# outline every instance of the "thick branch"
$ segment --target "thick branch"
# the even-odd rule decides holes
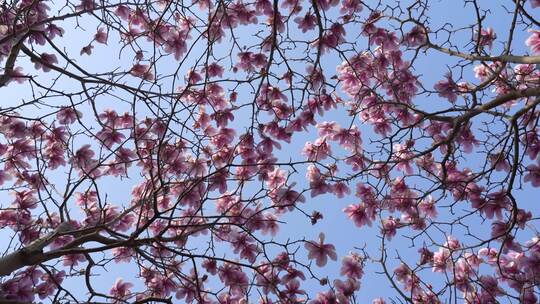
[[[501,62],[513,63],[528,64],[536,64],[540,63],[540,56],[521,56],[511,55],[489,56],[485,56],[469,54],[464,53],[456,51],[436,45],[432,44],[427,44],[428,47],[444,53],[448,54],[452,56],[459,57],[467,60],[476,61]]]
[[[43,252],[43,248],[52,242],[56,235],[69,231],[72,227],[68,222],[64,222],[57,227],[54,231],[39,239],[27,246],[0,258],[0,276],[5,276],[9,275],[14,271],[23,267],[37,264],[43,262],[46,258]]]

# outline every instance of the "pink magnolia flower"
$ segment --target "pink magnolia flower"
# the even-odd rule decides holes
[[[30,303],[34,302],[34,286],[33,282],[36,281],[27,276],[20,275],[6,281],[1,285],[3,297],[17,302]]]
[[[280,293],[280,298],[286,303],[293,303],[302,301],[303,303],[302,299],[298,298],[298,295],[303,295],[308,294],[303,290],[302,290],[300,285],[300,281],[296,279],[295,279],[288,281],[285,285],[286,290]]]
[[[489,158],[496,171],[502,171],[509,172],[511,169],[509,162],[508,162],[504,153],[497,153],[495,154],[491,154],[490,153]]]
[[[37,206],[37,200],[34,195],[34,191],[28,190],[22,190],[24,191],[16,192],[14,193],[15,199],[13,203],[13,205],[20,209],[35,209]]]
[[[398,218],[394,218],[393,216],[389,216],[388,218],[382,220],[382,225],[381,230],[387,239],[390,240],[396,235],[397,231],[397,230],[400,226],[400,219]]]
[[[122,133],[115,129],[108,128],[104,128],[96,134],[96,137],[103,142],[104,145],[110,148],[114,145],[122,143],[122,142],[125,138],[125,137]]]
[[[452,236],[448,236],[446,242],[445,241],[444,247],[445,247],[451,250],[458,250],[461,246],[459,240]]]
[[[342,198],[351,193],[350,189],[349,188],[346,183],[342,182],[337,182],[339,183],[334,184],[332,188],[332,192],[339,198]]]
[[[538,165],[532,164],[527,166],[528,173],[525,176],[524,181],[527,182],[531,182],[532,186],[535,187],[540,187],[540,166]]]
[[[214,63],[209,64],[206,69],[206,74],[207,72],[208,77],[212,78],[213,77],[223,77],[224,70],[222,66],[217,63],[214,62]]]
[[[282,281],[284,282],[288,282],[297,278],[298,278],[304,281],[306,278],[303,272],[294,268],[289,266],[285,270],[287,273],[283,276]]]
[[[523,137],[523,141],[527,142],[526,149],[527,154],[531,160],[535,160],[540,153],[540,139],[537,134],[538,130],[534,129],[533,131],[529,132],[524,136]]]
[[[449,250],[445,248],[439,248],[439,250],[433,254],[433,272],[445,272],[450,266],[451,268],[451,260],[450,258],[451,254]]]
[[[42,276],[43,283],[36,286],[36,290],[38,295],[41,300],[45,299],[55,293],[59,285],[63,282],[65,275],[65,271],[61,271],[57,272],[53,272],[52,275],[46,274]]]
[[[312,304],[329,304],[342,303],[338,299],[336,295],[332,290],[328,290],[327,292],[319,292],[313,300],[308,303]]]
[[[447,98],[452,103],[456,102],[457,98],[457,85],[453,80],[451,74],[447,74],[446,76],[446,80],[440,80],[440,81],[436,83],[434,87],[437,92],[438,90],[438,95],[441,97]]]
[[[167,297],[174,291],[178,288],[177,285],[172,278],[171,275],[166,276],[164,275],[155,275],[147,282],[147,286],[159,297]]]
[[[458,134],[457,141],[461,146],[463,150],[463,152],[467,153],[471,153],[473,150],[474,146],[478,146],[479,142],[475,137],[474,134],[471,129],[470,126],[467,126],[462,128],[460,133]]]
[[[186,41],[189,37],[188,33],[185,31],[173,30],[169,33],[168,38],[165,42],[165,51],[174,55],[175,60],[180,60],[181,56],[186,52],[188,47]]]
[[[218,275],[220,280],[227,286],[231,287],[231,292],[236,293],[241,292],[248,287],[249,280],[246,274],[242,270],[240,266],[229,263],[226,263],[219,267],[218,268]]]
[[[217,273],[217,263],[215,259],[205,259],[202,263],[202,267],[209,273],[212,275],[218,274]]]
[[[328,257],[332,260],[337,260],[337,256],[336,251],[334,245],[330,244],[324,244],[325,236],[322,232],[319,234],[319,242],[311,241],[306,241],[304,247],[309,251],[308,256],[309,259],[315,259],[317,266],[321,267],[326,265]]]
[[[154,80],[154,76],[150,70],[150,66],[138,63],[137,63],[131,68],[130,72],[133,76],[141,78],[145,80],[150,80],[148,81]]]
[[[314,143],[308,142],[307,141],[302,152],[307,156],[308,160],[313,161],[318,161],[322,160],[326,158],[332,154],[330,146],[327,141],[327,137],[322,137],[317,139]]]
[[[92,159],[95,154],[91,148],[91,146],[87,144],[87,145],[82,146],[79,150],[76,151],[72,159],[71,158],[71,162],[75,167],[82,168],[86,168],[93,163]]]
[[[423,45],[426,41],[426,34],[423,28],[419,26],[415,26],[404,36],[404,40],[407,46],[413,47]]]
[[[124,282],[121,278],[118,278],[115,282],[113,286],[110,291],[111,296],[121,300],[125,299],[129,296],[131,292],[130,290],[133,286],[133,284],[128,282]]]
[[[59,123],[62,124],[70,124],[74,123],[77,119],[82,117],[82,113],[79,111],[71,107],[64,107],[57,113],[56,117]]]
[[[362,2],[359,0],[342,0],[341,3],[340,13],[345,14],[345,13],[349,14],[353,14],[353,13],[362,11]]]
[[[134,250],[128,247],[117,247],[112,250],[113,256],[114,256],[114,260],[116,263],[125,262],[130,262],[132,257],[134,254]]]
[[[56,55],[43,52],[40,57],[41,61],[36,61],[34,62],[34,66],[37,70],[41,69],[45,72],[47,72],[51,71],[51,69],[50,65],[53,65],[58,62]]]
[[[498,253],[496,249],[490,248],[483,248],[478,251],[478,255],[481,256],[487,257],[487,263],[492,264],[498,263],[499,258],[498,257]]]
[[[540,31],[538,30],[534,30],[530,29],[529,31],[531,34],[525,42],[525,43],[531,50],[533,54],[540,54]]]
[[[427,197],[420,202],[419,207],[420,211],[421,211],[427,216],[433,218],[437,217],[437,212],[436,205],[435,207],[436,202],[431,195],[428,195]]]
[[[114,224],[114,228],[119,231],[124,232],[129,230],[133,224],[134,223],[136,222],[136,218],[134,214],[130,213],[128,214],[123,216],[118,219]]]
[[[526,289],[523,294],[523,295],[520,300],[521,300],[523,304],[534,304],[538,303],[538,298],[532,290],[528,289]],[[531,0],[537,2],[536,7],[539,7],[540,5],[540,1],[535,0]]]
[[[481,284],[482,288],[481,298],[483,299],[482,302],[486,303],[494,301],[496,297],[504,294],[504,290],[501,289],[498,285],[498,281],[495,277],[491,276],[483,275],[485,276],[481,276],[479,280]]]
[[[128,20],[131,13],[131,9],[128,7],[124,5],[120,5],[116,8],[115,13],[118,17],[119,17],[124,20]]]
[[[317,23],[317,19],[315,15],[308,12],[305,16],[301,17],[297,17],[293,20],[298,24],[298,28],[301,29],[303,33],[307,33],[306,32],[315,28]]]
[[[3,170],[0,170],[0,185],[2,185],[7,181],[11,180],[12,178],[11,174],[10,174]]]
[[[504,190],[499,190],[501,191],[494,192],[487,195],[487,199],[485,203],[480,206],[473,205],[473,207],[479,207],[481,212],[485,214],[487,218],[491,219],[495,216],[500,220],[502,219],[503,211],[510,209],[511,203],[509,198]]]
[[[349,151],[354,152],[361,152],[361,147],[362,141],[360,132],[357,126],[352,126],[350,129],[340,128],[335,134],[331,136],[331,139],[339,142],[340,145]]]
[[[250,236],[246,233],[233,232],[230,237],[231,241],[230,241],[235,253],[239,253],[239,257],[247,259],[250,263],[254,263],[257,255],[260,251],[255,242],[255,239]]]
[[[95,41],[102,44],[107,44],[108,35],[105,29],[103,28],[99,28],[97,32],[94,37]]]
[[[493,28],[490,27],[486,29],[482,28],[479,35],[478,36],[478,32],[475,33],[474,39],[479,42],[479,46],[486,46],[490,48],[491,50],[493,42],[497,37],[497,36],[494,32]]]
[[[338,297],[338,298],[342,297],[343,299],[338,303],[348,303],[347,298],[351,297],[354,293],[356,291],[360,289],[360,282],[356,280],[352,279],[348,279],[344,281],[342,281],[338,279],[334,281],[335,289],[339,292]]]
[[[23,68],[19,67],[15,67],[11,72],[10,74],[10,78],[9,78],[7,83],[9,83],[14,80],[16,82],[19,84],[25,83],[24,82],[26,78],[24,73],[23,72]]]
[[[351,253],[351,254],[344,257],[342,261],[342,266],[340,272],[341,275],[344,275],[351,279],[360,280],[364,274],[363,269],[363,259],[359,255],[355,253]]]
[[[80,261],[81,262],[87,261],[84,255],[80,254],[68,254],[70,255],[65,255],[63,258],[63,264],[64,266],[73,267],[78,265]]]
[[[347,216],[353,221],[357,227],[361,227],[365,225],[367,225],[371,227],[372,223],[372,219],[374,215],[370,211],[364,203],[359,204],[355,205],[352,204],[342,210],[347,214]]]

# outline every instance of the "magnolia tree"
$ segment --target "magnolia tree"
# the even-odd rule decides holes
[[[540,245],[536,186],[540,187],[540,55],[540,0],[465,1],[260,0],[210,1],[6,0],[0,8],[0,220],[2,247],[0,262],[0,303],[52,302],[57,303],[325,303],[494,303],[505,302],[538,303],[540,288]],[[375,292],[369,282],[379,282]]]

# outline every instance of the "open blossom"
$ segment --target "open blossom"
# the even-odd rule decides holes
[[[540,31],[538,30],[529,30],[529,31],[531,34],[525,42],[525,43],[531,50],[533,54],[540,54]]]
[[[480,206],[480,211],[485,214],[487,218],[492,219],[495,215],[499,220],[502,219],[503,211],[510,209],[511,202],[505,191],[503,190],[488,194],[487,198],[488,198],[486,202]]]
[[[511,168],[511,166],[505,157],[504,153],[499,153],[495,154],[490,154],[489,158],[496,171],[502,171],[509,172]]]
[[[86,259],[84,255],[80,254],[68,254],[70,255],[65,255],[63,259],[63,264],[64,266],[73,267],[79,265],[80,262],[82,262],[86,261]]]
[[[26,78],[22,68],[20,67],[15,67],[11,72],[10,77],[7,83],[9,83],[12,81],[14,81],[20,84],[24,83]]]
[[[77,119],[82,117],[82,113],[79,111],[73,108],[69,107],[64,107],[58,112],[56,116],[58,120],[59,123],[64,124],[70,124],[74,123]]]
[[[372,224],[372,219],[373,215],[364,203],[360,203],[362,204],[352,205],[352,204],[342,210],[347,214],[347,216],[353,221],[357,227],[361,227],[365,225],[371,226]]]
[[[125,137],[122,133],[115,129],[107,128],[102,129],[104,130],[99,131],[96,135],[96,137],[104,143],[104,145],[110,148],[111,147],[115,144],[120,144],[125,138]]]
[[[326,137],[321,137],[316,140],[315,143],[307,142],[304,147],[303,152],[307,157],[311,161],[319,161],[325,159],[332,154],[331,149]]]
[[[414,26],[404,37],[405,42],[408,46],[413,47],[423,45],[426,41],[426,34],[423,28],[419,26]]]
[[[527,171],[528,171],[524,178],[525,183],[526,182],[530,182],[531,183],[533,187],[540,187],[540,166],[538,165],[532,164],[528,166],[527,167]]]
[[[439,248],[439,250],[433,254],[433,271],[436,272],[444,272],[449,267],[451,267],[450,251],[447,249],[443,248]]]
[[[308,12],[305,16],[301,17],[297,17],[293,20],[298,24],[298,26],[302,31],[304,33],[315,28],[317,23],[317,19],[315,15]]]
[[[421,201],[419,205],[419,209],[427,216],[432,218],[436,218],[437,216],[437,209],[435,205],[436,203],[432,196],[428,194],[428,197],[427,197]]]
[[[473,150],[473,148],[479,144],[479,142],[476,138],[470,127],[471,126],[467,126],[463,128],[462,129],[457,138],[457,142],[460,143],[462,148],[463,152],[467,153],[471,153]]]
[[[342,302],[346,303],[347,302],[346,298],[351,297],[355,292],[356,291],[360,289],[360,282],[356,280],[350,279],[348,279],[344,281],[337,279],[339,280],[334,280],[334,284],[336,289],[338,292],[338,298],[344,299],[340,301],[340,303]]]
[[[145,80],[153,80],[155,76],[151,73],[149,65],[146,65],[138,63],[134,65],[130,71],[130,73],[134,76],[141,78]]]
[[[212,78],[213,77],[223,77],[224,70],[222,66],[217,63],[210,63],[206,69],[206,74],[207,72],[208,77]]]
[[[438,95],[441,97],[447,98],[450,102],[456,102],[457,100],[457,85],[453,80],[451,75],[447,73],[446,78],[446,80],[440,80],[440,81],[436,83],[434,87],[437,92],[438,90]]]
[[[108,35],[105,29],[103,28],[99,28],[97,32],[94,37],[95,41],[102,44],[107,44]]]
[[[342,182],[339,182],[332,186],[332,191],[338,198],[342,198],[351,193],[350,189],[349,188],[346,184]]]
[[[47,53],[43,52],[40,57],[40,61],[35,60],[34,65],[36,69],[41,69],[45,72],[49,72],[52,68],[49,66],[58,63],[58,61],[56,55]]]
[[[340,272],[341,275],[344,275],[351,279],[360,280],[364,274],[363,269],[363,260],[358,254],[352,253],[344,257],[342,261],[342,264]]]
[[[121,278],[117,279],[110,291],[111,296],[112,296],[117,299],[121,300],[126,299],[126,297],[130,295],[130,290],[133,286],[133,284],[128,282],[124,282]]]
[[[334,245],[330,244],[324,243],[325,237],[324,233],[320,233],[318,242],[312,241],[306,241],[304,247],[309,251],[308,256],[309,259],[315,259],[317,266],[321,267],[327,264],[328,257],[332,260],[337,260],[337,256],[336,251]]]
[[[481,29],[480,33],[476,32],[475,35],[474,39],[478,42],[479,46],[486,46],[491,49],[492,47],[493,42],[497,37],[497,36],[494,31],[493,28],[490,27],[486,29],[484,28]]]
[[[90,145],[85,145],[76,151],[71,161],[71,162],[75,167],[84,168],[85,168],[92,164],[92,158],[93,158],[95,154],[92,149]]]

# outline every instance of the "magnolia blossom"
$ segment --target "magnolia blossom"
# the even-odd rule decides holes
[[[456,102],[457,100],[457,84],[453,81],[451,73],[446,75],[446,80],[441,80],[435,84],[434,88],[438,91],[438,95],[442,97],[446,98],[451,102]]]
[[[531,34],[525,42],[525,43],[531,50],[533,54],[537,54],[540,53],[540,31],[536,30],[529,30],[529,31]]]
[[[103,28],[99,28],[97,32],[94,37],[95,41],[102,44],[107,44],[108,35],[105,29]]]
[[[120,300],[126,299],[130,294],[130,290],[133,286],[133,284],[128,282],[124,282],[122,279],[118,278],[115,282],[113,286],[110,291],[111,296],[112,296]]]
[[[44,71],[45,72],[49,72],[53,69],[51,66],[57,63],[58,63],[58,61],[56,55],[47,53],[46,54],[45,52],[41,54],[40,59],[35,61],[34,66],[36,69],[40,69]]]
[[[525,182],[529,182],[531,183],[533,187],[540,187],[540,166],[534,164],[530,164],[532,165],[527,166],[528,173],[525,175],[524,180]]]
[[[302,31],[304,33],[315,28],[317,23],[317,19],[315,15],[309,13],[302,17],[297,17],[293,20],[298,24],[298,26]]]
[[[347,214],[347,215],[350,219],[351,218],[357,227],[361,227],[365,225],[371,226],[372,216],[372,215],[369,210],[370,209],[367,209],[365,204],[352,205],[352,204],[342,210]]]
[[[363,260],[358,254],[352,253],[349,255],[344,257],[342,261],[342,266],[340,271],[341,275],[344,275],[351,279],[360,280],[364,274],[363,267]]]
[[[492,47],[493,42],[497,37],[497,36],[494,32],[493,28],[490,27],[486,29],[482,28],[479,33],[477,31],[475,34],[475,38],[478,42],[479,47],[480,46],[486,46],[491,49]]]
[[[321,267],[327,264],[328,256],[332,260],[337,260],[337,256],[335,247],[331,244],[324,244],[325,237],[325,233],[319,233],[319,242],[311,241],[306,241],[304,247],[309,251],[308,258],[311,259],[315,259],[317,266]]]

